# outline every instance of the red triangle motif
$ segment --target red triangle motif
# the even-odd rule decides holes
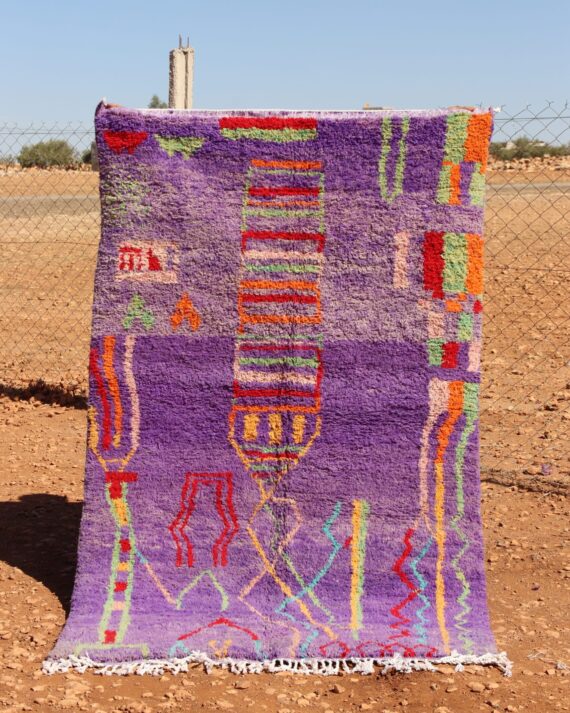
[[[136,148],[147,139],[148,133],[144,131],[137,132],[131,131],[119,131],[105,130],[103,134],[105,141],[111,150],[116,153],[121,153],[126,151],[130,154],[133,154]]]

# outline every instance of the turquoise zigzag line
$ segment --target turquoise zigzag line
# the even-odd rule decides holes
[[[283,611],[282,614],[291,621],[296,624],[300,624],[306,628],[309,632],[306,638],[300,646],[299,651],[300,656],[305,656],[308,648],[310,644],[318,635],[318,629],[314,628],[307,622],[302,621],[298,621],[292,614],[286,611]]]
[[[310,624],[304,621],[300,621],[289,612],[283,612],[283,615],[295,624],[304,626],[309,632],[305,642],[310,642],[318,636],[318,630],[314,629]],[[276,553],[278,541],[281,533],[275,526],[274,531],[271,538],[270,547],[273,553]],[[290,559],[285,552],[281,552],[281,558],[288,567],[290,571],[294,573],[294,568]],[[270,506],[267,504],[263,507],[270,515],[273,519],[276,526],[278,522],[278,519]],[[300,578],[297,572],[296,577]]]
[[[283,611],[283,615],[296,625],[301,625],[310,632],[302,645],[301,644],[300,650],[303,656],[312,641],[318,636],[318,630],[314,628],[306,621],[300,621],[293,615],[289,612]],[[305,586],[303,580],[295,568],[290,558],[286,552],[281,552],[281,558],[288,568],[295,576],[300,585]],[[273,553],[275,554],[280,532],[275,529],[270,544]],[[270,515],[273,519],[276,525],[278,520],[270,506],[267,504],[263,507]],[[331,619],[332,615],[330,611],[320,603],[319,608]]]
[[[429,598],[423,593],[427,587],[427,581],[417,567],[426,555],[430,548],[433,542],[431,535],[428,541],[418,556],[411,562],[410,567],[416,579],[419,583],[418,596],[424,605],[415,612],[419,622],[412,627],[416,630],[419,643],[427,644],[427,634],[425,626],[427,620],[423,614],[431,607]]]
[[[326,563],[316,575],[310,583],[306,585],[296,594],[291,597],[286,597],[280,604],[275,611],[279,613],[290,603],[298,600],[302,598],[310,591],[312,591],[325,574],[330,570],[335,558],[342,546],[331,533],[330,528],[334,523],[338,517],[342,508],[342,504],[339,500],[335,505],[333,512],[322,527],[322,531],[333,545],[333,549]]]
[[[318,630],[314,629],[310,624],[304,621],[300,621],[289,612],[283,612],[283,615],[295,624],[304,626],[310,632],[305,642],[309,642],[318,636]],[[275,555],[277,544],[280,534],[275,528],[270,544],[272,551]],[[295,574],[295,571],[292,562],[285,552],[281,552],[281,558],[287,566],[290,571]],[[270,515],[273,519],[275,524],[277,524],[278,520],[275,514],[269,505],[267,504],[263,507]],[[300,575],[297,573],[295,577],[300,579]]]
[[[278,606],[275,610],[276,613],[281,613],[285,616],[295,621],[295,620],[288,612],[284,611],[288,604],[303,598],[308,592],[313,590],[319,582],[327,573],[330,569],[336,557],[342,546],[335,538],[330,529],[339,516],[342,508],[342,504],[339,500],[334,506],[332,514],[325,522],[322,528],[322,531],[332,544],[333,548],[326,562],[309,584],[305,585],[299,592],[291,597],[286,597]],[[310,630],[309,635],[299,648],[299,653],[304,656],[310,644],[318,635],[318,630],[314,629],[304,622],[304,626]]]
[[[309,647],[312,642],[317,638],[319,633],[317,629],[313,629],[311,633],[307,637],[304,642],[300,645],[299,649],[299,653],[301,657],[305,657],[307,653]]]
[[[281,552],[281,558],[289,570],[295,577],[295,578],[300,585],[305,586],[304,580],[296,570],[292,561],[286,552]],[[271,539],[270,546],[273,553],[276,554],[278,541],[281,533],[275,529]],[[316,606],[324,612],[328,616],[330,621],[332,617],[330,610],[317,600]],[[273,519],[274,523],[278,524],[278,520],[270,506],[267,504],[263,507]],[[297,622],[297,619],[293,618],[293,621]]]
[[[472,654],[473,646],[473,640],[468,636],[465,624],[466,618],[472,609],[467,602],[470,593],[470,586],[460,566],[460,561],[470,547],[470,541],[461,528],[460,523],[464,515],[463,482],[463,469],[466,445],[475,428],[476,417],[473,413],[467,412],[465,426],[457,446],[456,453],[455,471],[458,490],[456,515],[452,519],[450,524],[461,540],[463,544],[462,548],[452,560],[452,564],[457,580],[462,584],[462,591],[457,600],[461,608],[454,618],[458,630],[460,630],[459,637],[465,646],[467,652]]]

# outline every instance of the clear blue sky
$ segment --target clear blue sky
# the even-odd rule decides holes
[[[200,0],[74,0],[19,0],[1,3],[0,84],[0,120],[91,120],[95,105],[103,95],[109,101],[130,106],[145,106],[154,92],[167,99],[168,50],[177,44],[178,32],[188,35],[196,53],[194,108],[360,108],[364,103],[405,108],[481,103],[517,109],[529,102],[541,107],[546,99],[562,102],[570,98],[568,72],[570,65],[570,2],[566,0],[401,0]]]

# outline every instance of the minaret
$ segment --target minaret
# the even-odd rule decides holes
[[[180,109],[192,109],[192,103],[193,77],[194,65],[194,50],[189,44],[189,39],[188,37],[184,46],[180,34],[179,36],[179,47],[170,51],[169,94],[169,108]]]

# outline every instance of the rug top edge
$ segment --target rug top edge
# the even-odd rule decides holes
[[[407,109],[387,108],[354,110],[350,109],[261,109],[257,108],[247,109],[159,109],[128,107],[115,104],[108,104],[103,101],[96,108],[96,116],[102,112],[126,115],[171,116],[206,118],[224,116],[240,116],[255,117],[278,116],[308,117],[321,116],[333,119],[358,118],[371,118],[379,116],[412,116],[435,117],[457,113],[478,114],[495,114],[498,109],[491,107],[454,106],[426,109]]]

